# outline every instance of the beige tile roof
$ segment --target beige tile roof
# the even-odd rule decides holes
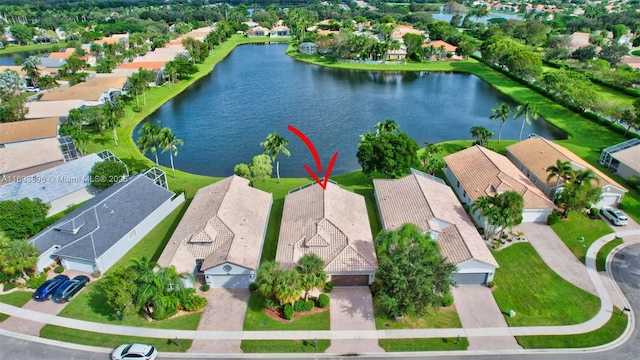
[[[507,151],[509,152],[519,160],[537,177],[543,181],[546,181],[549,174],[546,170],[549,166],[555,166],[558,159],[564,162],[569,161],[577,165],[581,168],[588,168],[593,170],[600,180],[600,186],[612,185],[624,190],[625,188],[585,161],[567,149],[559,145],[541,137],[532,137],[507,147]],[[549,183],[555,185],[555,180],[552,179]]]
[[[208,269],[226,262],[254,270],[258,267],[266,227],[268,222],[272,199],[272,194],[248,186],[248,180],[234,175],[199,190],[172,236],[158,261],[161,266],[174,265],[180,272],[193,270],[196,260],[203,260],[202,270]]]
[[[300,257],[307,253],[314,253],[325,261],[325,269],[328,273],[349,272],[368,272],[377,270],[377,261],[366,208],[364,197],[343,189],[329,182],[325,191],[315,184],[287,195],[285,199],[277,250],[276,259],[285,267],[292,267]]]
[[[43,95],[40,100],[45,101],[71,100],[76,99],[95,101],[99,100],[103,93],[106,92],[112,88],[118,89],[122,89],[127,81],[127,77],[95,77],[92,79],[70,87],[56,89]]]
[[[416,224],[423,232],[431,230],[439,233],[437,241],[441,249],[442,255],[449,259],[453,264],[458,265],[468,261],[474,259],[495,267],[499,266],[473,224],[451,188],[445,185],[417,174],[413,174],[397,180],[375,179],[373,181],[381,218],[385,230],[394,230],[406,223]]]
[[[5,123],[0,123],[0,144],[4,144],[23,141],[47,138],[57,136],[57,130],[60,118],[53,117],[35,120],[28,120]]]
[[[515,191],[523,196],[525,209],[532,209],[555,208],[553,202],[546,197],[544,193],[540,190],[512,163],[506,157],[477,145],[444,157],[444,160],[447,166],[454,174],[473,202],[481,196],[492,196],[499,192],[506,191]]]
[[[186,52],[185,48],[183,47],[181,43],[178,43],[174,45],[167,45],[161,48],[157,48],[153,51],[149,51],[143,56],[135,58],[131,63],[150,62],[157,62],[159,61],[166,62],[174,60],[177,55]]]
[[[37,101],[27,102],[25,106],[28,112],[25,117],[28,119],[36,119],[48,117],[66,117],[71,109],[78,108],[84,103],[84,100],[78,99],[74,99],[72,100],[46,101],[46,102]]]
[[[616,159],[633,169],[640,172],[640,144],[614,153],[611,156]]]
[[[53,162],[65,160],[60,148],[60,144],[57,138],[50,138],[46,139],[37,140],[22,144],[0,148],[0,174],[5,174]]]

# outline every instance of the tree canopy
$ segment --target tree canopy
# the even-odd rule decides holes
[[[420,146],[404,132],[399,131],[399,126],[395,121],[387,119],[384,123],[378,123],[376,126],[376,133],[369,132],[362,134],[357,153],[358,162],[361,166],[364,173],[368,176],[375,172],[381,173],[388,178],[397,178],[405,175],[409,173],[411,167],[415,167],[419,166],[417,152]]]
[[[27,239],[39,232],[45,227],[44,222],[50,206],[44,203],[39,199],[32,200],[28,198],[24,198],[16,201],[8,200],[0,202],[0,231],[3,231],[7,237],[14,240],[23,239]]]
[[[127,169],[125,165],[116,161],[102,161],[94,164],[89,174],[92,185],[97,188],[104,189],[109,187],[123,180],[127,173]]]

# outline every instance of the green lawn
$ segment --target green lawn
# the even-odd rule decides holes
[[[457,344],[457,338],[429,338],[425,339],[379,339],[379,345],[387,352],[403,352],[426,351],[442,351],[465,350],[469,347],[468,338],[460,338],[460,342]]]
[[[622,244],[623,240],[620,238],[616,238],[609,242],[600,249],[597,255],[596,259],[596,263],[597,271],[606,271],[606,260],[610,252],[616,247]]]
[[[35,51],[41,50],[46,51],[56,47],[61,48],[66,48],[66,42],[61,42],[56,44],[39,44],[17,45],[8,45],[1,49],[0,50],[0,54],[8,54],[20,52]]]
[[[596,297],[564,280],[546,265],[529,243],[518,243],[493,254],[500,266],[495,275],[496,289],[493,293],[496,301],[510,326],[537,326],[568,325],[582,323],[594,317],[600,309],[600,300]],[[507,315],[512,308],[516,312],[516,316],[511,318]]]
[[[626,314],[620,316],[620,310],[614,307],[614,312],[608,322],[602,327],[595,331],[583,334],[556,336],[522,336],[516,338],[519,344],[527,349],[538,348],[584,348],[593,347],[609,343],[620,337],[626,328],[628,319]]]
[[[256,330],[330,330],[330,320],[329,311],[326,311],[304,316],[296,319],[290,322],[285,322],[273,319],[264,312],[264,297],[257,293],[252,293],[250,297],[247,312],[245,317],[244,328],[245,331]]]
[[[159,352],[185,352],[191,347],[192,339],[178,339],[179,346],[175,345],[172,339],[166,339],[126,336],[89,332],[51,325],[45,325],[40,332],[40,337],[78,344],[110,348],[114,348],[122,344],[135,342],[153,345]]]
[[[561,219],[557,223],[552,225],[551,227],[578,259],[584,264],[587,250],[594,241],[607,234],[613,233],[613,231],[601,218],[591,219],[584,215],[572,211],[567,219]]]
[[[315,344],[313,339],[309,340],[243,340],[241,343],[241,348],[244,353],[323,353],[330,345],[330,340],[318,340]]]
[[[632,105],[634,97],[606,86],[603,86],[592,82],[590,85],[594,90],[598,92],[599,99],[603,101],[614,102],[623,105]],[[558,72],[561,70],[559,69],[547,66],[542,66],[543,72]]]
[[[416,329],[439,328],[461,328],[462,326],[456,310],[429,309],[418,316],[412,316],[404,315],[402,320],[396,321],[388,316],[374,297],[374,312],[376,328],[380,330],[389,329]]]
[[[13,306],[20,307],[24,306],[33,296],[33,292],[29,291],[16,291],[8,294],[0,295],[0,302],[2,302]],[[6,320],[9,316],[5,314],[0,314],[0,322]]]

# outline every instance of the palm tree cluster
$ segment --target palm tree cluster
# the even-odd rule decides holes
[[[159,165],[158,160],[158,149],[163,153],[169,151],[171,168],[173,173],[173,177],[175,177],[174,156],[178,156],[178,146],[184,145],[183,140],[177,138],[177,137],[169,127],[160,127],[160,122],[155,123],[147,122],[138,130],[139,137],[137,140],[137,145],[140,151],[144,154],[150,152],[154,155],[156,165]]]
[[[518,105],[514,111],[507,103],[501,102],[498,103],[496,108],[492,109],[493,114],[488,118],[491,120],[500,120],[500,123],[498,133],[498,143],[500,143],[502,130],[503,126],[507,121],[511,114],[515,120],[523,116],[523,120],[519,136],[519,141],[522,140],[522,136],[525,124],[531,125],[531,120],[537,120],[539,117],[539,113],[535,104],[528,102]],[[494,136],[492,132],[490,136]]]
[[[299,259],[295,268],[289,269],[281,269],[279,262],[266,262],[260,265],[257,272],[256,285],[258,290],[267,300],[268,304],[280,304],[277,307],[287,304],[292,304],[297,300],[301,298],[304,291],[304,299],[308,300],[310,291],[324,285],[326,281],[326,274],[324,270],[324,261],[312,252],[304,255]]]
[[[493,132],[481,126],[474,126],[470,128],[470,133],[471,135],[474,139],[474,145],[479,145],[484,147],[488,147],[488,143],[489,139],[495,134]]]
[[[562,161],[558,158],[555,165],[549,166],[546,170],[549,174],[547,178],[547,183],[551,182],[555,179],[556,183],[553,188],[554,192],[553,196],[557,203],[562,205],[564,210],[562,215],[566,217],[568,212],[582,209],[590,207],[591,203],[597,202],[601,194],[600,179],[593,170],[589,169],[575,170],[572,166],[571,161]]]
[[[491,196],[482,196],[475,200],[472,205],[472,210],[480,212],[485,219],[485,234],[486,238],[490,238],[498,230],[498,237],[501,237],[504,231],[518,224],[522,221],[522,214],[524,206],[524,200],[521,194],[514,191],[507,191],[503,193],[497,193]]]

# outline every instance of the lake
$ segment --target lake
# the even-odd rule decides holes
[[[332,174],[351,172],[360,168],[356,156],[360,134],[374,130],[374,124],[391,118],[400,124],[400,129],[406,132],[420,144],[459,139],[471,139],[469,129],[476,125],[485,126],[497,134],[499,122],[488,119],[497,102],[504,101],[515,107],[515,103],[475,76],[466,74],[430,72],[383,72],[334,69],[302,63],[292,59],[285,54],[287,44],[244,45],[236,47],[228,57],[216,65],[212,72],[166,103],[144,121],[161,121],[162,126],[169,126],[184,143],[175,159],[176,167],[187,172],[215,176],[232,175],[234,166],[239,163],[250,163],[253,156],[260,154],[263,150],[259,144],[273,131],[289,140],[290,157],[281,157],[281,177],[297,177],[308,176],[302,165],[307,163],[315,170],[315,160],[302,141],[286,129],[290,124],[304,133],[315,145],[325,168],[334,152],[340,152]],[[565,138],[565,134],[540,118],[525,129],[525,136],[533,132],[550,139]],[[502,131],[502,139],[518,139],[521,121],[508,120]],[[160,154],[161,164],[169,166],[169,153]]]
[[[41,54],[44,52],[32,51],[29,51],[25,52],[18,52],[14,53],[0,54],[0,66],[13,66],[15,65],[14,58],[18,57],[23,59],[23,60],[27,58],[28,56]]]

